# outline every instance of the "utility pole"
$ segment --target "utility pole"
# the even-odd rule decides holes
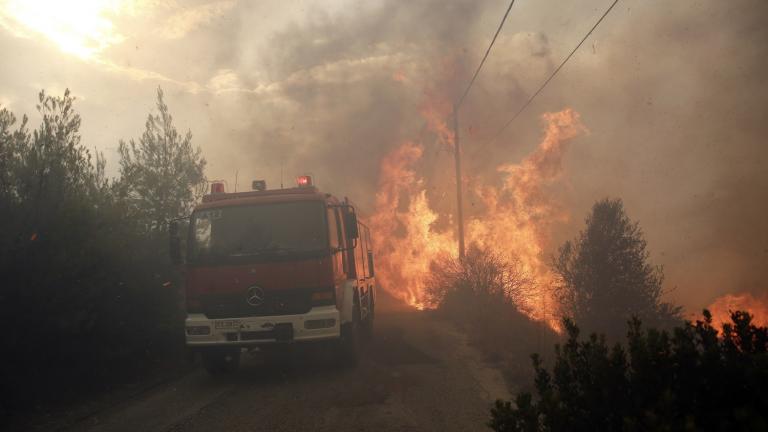
[[[455,104],[453,111],[454,150],[456,175],[457,197],[457,215],[458,237],[459,259],[463,262],[465,255],[464,230],[463,208],[462,187],[461,160],[461,156],[459,136],[458,115],[459,104]]]

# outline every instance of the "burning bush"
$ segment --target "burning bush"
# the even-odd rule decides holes
[[[519,301],[530,293],[532,281],[524,272],[518,260],[505,258],[490,249],[472,246],[463,260],[446,255],[431,264],[431,275],[426,284],[426,298],[433,305],[451,311],[476,306],[492,304],[503,304],[514,305],[515,300]]]
[[[717,325],[728,322],[730,317],[730,311],[737,310],[745,311],[749,313],[753,316],[753,322],[759,326],[768,326],[768,293],[763,294],[763,296],[754,296],[749,293],[741,293],[737,294],[727,294],[718,298],[706,308],[712,313],[713,322]]]
[[[431,274],[425,285],[426,297],[432,306],[437,307],[438,313],[462,326],[472,335],[471,340],[482,349],[489,359],[498,363],[511,382],[522,382],[530,379],[530,370],[526,367],[528,353],[541,348],[542,340],[546,343],[554,342],[558,336],[546,322],[533,320],[522,305],[528,304],[537,291],[534,279],[528,276],[519,261],[514,258],[508,258],[490,249],[475,245],[470,247],[463,261],[446,255],[431,264]]]
[[[753,325],[751,316],[745,312],[732,312],[732,324],[722,325],[722,338],[712,324],[712,315],[705,309],[704,321],[688,322],[670,332],[642,328],[639,319],[630,320],[626,347],[618,344],[609,349],[604,337],[593,334],[585,341],[579,340],[579,328],[570,321],[564,321],[569,340],[562,346],[556,346],[554,367],[548,371],[538,356],[533,356],[537,401],[528,393],[519,393],[514,404],[497,400],[489,426],[495,431],[648,430],[767,430],[768,423],[768,393],[765,388],[768,378],[768,328]]]

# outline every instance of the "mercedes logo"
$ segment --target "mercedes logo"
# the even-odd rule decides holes
[[[246,298],[246,302],[250,305],[255,307],[263,304],[265,299],[265,295],[263,290],[257,286],[252,286],[248,288]]]

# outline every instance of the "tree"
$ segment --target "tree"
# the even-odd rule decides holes
[[[177,291],[173,289],[177,276],[163,247],[168,243],[134,223],[135,203],[124,200],[124,181],[108,181],[104,175],[104,159],[97,153],[95,157],[81,142],[80,129],[81,118],[74,108],[75,99],[67,89],[62,97],[39,94],[37,109],[41,118],[40,124],[28,128],[26,115],[18,124],[10,110],[0,109],[0,282],[0,328],[21,330],[8,332],[4,340],[7,353],[0,376],[0,416],[46,399],[66,396],[83,389],[109,385],[148,365],[165,350],[182,348],[177,341],[183,330]]]
[[[13,185],[15,168],[18,164],[20,150],[25,147],[27,137],[26,128],[27,119],[24,115],[20,126],[14,131],[11,130],[16,122],[16,118],[10,111],[3,107],[0,107],[0,205],[8,204],[14,191]]]
[[[204,174],[205,160],[201,154],[201,149],[192,147],[192,135],[190,131],[181,136],[173,124],[172,117],[163,98],[163,91],[158,86],[157,95],[157,114],[150,113],[145,124],[145,130],[138,142],[132,139],[127,143],[121,140],[119,144],[120,166],[124,193],[133,204],[133,208],[139,218],[149,230],[162,230],[167,221],[188,214],[196,200],[204,189],[206,182]]]
[[[647,244],[638,223],[630,221],[620,199],[606,199],[596,203],[586,221],[586,228],[572,241],[567,241],[559,250],[559,255],[552,264],[562,283],[559,290],[565,314],[570,316],[581,326],[591,331],[600,330],[612,338],[620,337],[618,323],[626,322],[631,316],[636,316],[653,326],[664,326],[680,321],[680,308],[662,301],[664,276],[662,267],[654,266],[648,262],[649,254],[646,248]]]

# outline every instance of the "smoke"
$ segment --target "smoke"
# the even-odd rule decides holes
[[[506,176],[497,166],[518,163],[535,151],[541,139],[540,114],[573,107],[590,133],[575,138],[571,149],[563,156],[561,181],[547,191],[565,215],[551,225],[550,250],[541,251],[544,261],[559,243],[574,236],[594,201],[609,196],[623,198],[631,218],[641,221],[655,263],[665,265],[670,299],[692,309],[701,308],[726,292],[765,292],[768,278],[768,203],[768,156],[766,110],[768,83],[764,78],[768,59],[768,4],[760,0],[622,1],[527,111],[493,143],[489,141],[599,17],[608,2],[517,1],[485,67],[461,110],[459,119],[465,171],[478,184],[501,184]],[[246,186],[255,178],[265,178],[270,186],[291,185],[296,174],[313,173],[322,189],[349,197],[368,213],[374,211],[380,162],[404,142],[414,142],[423,153],[415,166],[439,225],[446,227],[454,208],[451,150],[423,120],[424,100],[454,100],[461,94],[508,4],[504,1],[406,2],[380,0],[375,2],[228,2],[215,7],[196,2],[197,11],[187,18],[162,6],[145,14],[140,11],[117,21],[126,40],[102,53],[113,65],[107,69],[52,53],[50,45],[36,48],[31,40],[2,35],[0,45],[12,59],[0,72],[0,100],[13,101],[15,111],[32,112],[36,88],[72,88],[81,98],[85,140],[110,153],[118,139],[139,135],[157,84],[164,86],[167,99],[179,127],[191,129],[209,161],[209,176]],[[450,103],[437,109],[439,115],[450,113]],[[468,197],[467,212],[479,204]]]
[[[599,16],[603,4],[586,11],[569,6],[559,11],[551,1],[517,5],[460,115],[466,172],[492,183],[502,180],[497,164],[521,161],[538,144],[539,124],[537,117],[544,111],[573,106],[592,133],[578,140],[578,148],[564,157],[566,187],[553,191],[572,220],[554,227],[554,245],[575,234],[593,201],[608,196],[624,198],[631,218],[639,220],[647,235],[655,263],[665,265],[670,298],[690,308],[702,307],[724,292],[765,291],[768,277],[768,224],[765,217],[768,176],[763,168],[768,160],[764,103],[768,90],[762,75],[768,36],[762,22],[768,15],[762,2],[719,3],[686,1],[629,3],[615,11],[523,116],[491,146],[487,142]],[[440,222],[453,211],[450,149],[440,143],[440,135],[426,130],[422,119],[424,99],[454,99],[463,89],[502,12],[503,5],[489,2],[384,3],[369,7],[348,8],[334,14],[309,12],[310,20],[275,31],[261,47],[269,46],[258,60],[248,55],[248,64],[277,82],[266,96],[238,95],[226,109],[216,110],[213,124],[224,124],[237,166],[254,165],[273,177],[282,163],[287,173],[313,172],[323,187],[349,196],[370,211],[373,207],[379,162],[398,144],[408,140],[423,142],[425,155],[419,167]],[[239,70],[243,81],[254,83],[260,78]],[[249,51],[247,32],[240,37],[242,53]],[[438,114],[448,116],[451,106],[443,107]]]

